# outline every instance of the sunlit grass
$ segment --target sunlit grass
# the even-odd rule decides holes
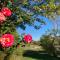
[[[47,54],[42,54],[42,52],[45,53],[40,49],[42,48],[36,49],[38,48],[33,48],[32,50],[32,47],[27,45],[26,47],[22,47],[20,46],[12,53],[13,54],[9,56],[8,60],[60,60],[55,57],[50,56]],[[0,60],[3,60],[4,56],[4,55],[1,51],[0,53]],[[34,47],[38,47],[36,46],[34,45]],[[1,53],[2,53],[2,54],[1,55]]]

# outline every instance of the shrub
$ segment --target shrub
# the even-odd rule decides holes
[[[56,51],[54,45],[54,38],[49,35],[44,35],[40,40],[41,44],[43,47],[48,53],[48,54],[56,56]]]

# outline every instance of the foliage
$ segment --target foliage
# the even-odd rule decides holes
[[[34,19],[30,18],[36,14],[42,15],[45,16],[49,16],[47,17],[52,16],[53,16],[54,12],[55,13],[59,14],[60,9],[59,8],[59,4],[58,6],[54,3],[56,3],[55,0],[37,0],[39,1],[35,0],[37,1],[33,0],[35,3],[38,3],[36,4],[31,5],[30,1],[31,2],[30,0],[7,0],[9,1],[5,0],[6,1],[2,0],[4,1],[1,0],[0,5],[0,11],[3,7],[7,7],[11,9],[12,13],[13,14],[9,17],[7,17],[6,21],[2,24],[0,24],[0,33],[2,34],[6,34],[4,33],[10,32],[10,33],[14,31],[16,32],[16,27],[20,26],[21,28],[25,30],[26,27],[25,24],[32,25],[32,27],[35,19],[36,21],[35,17]],[[28,13],[26,13],[28,12],[23,10],[20,8],[25,8],[29,10],[31,10],[29,11],[33,13],[32,14]],[[44,24],[45,23],[40,21],[40,23]],[[36,28],[37,28],[37,26],[35,26]],[[38,25],[38,29],[39,27]],[[40,2],[40,3],[39,4],[39,2]]]
[[[59,54],[60,48],[59,50],[60,42],[60,35],[56,35],[58,34],[58,31],[54,29],[47,34],[48,35],[43,35],[40,40],[40,42],[43,48],[51,55],[55,56],[55,57],[59,56]]]
[[[6,17],[6,21],[5,21],[2,23],[0,23],[0,36],[2,36],[4,34],[9,33],[14,35],[15,39],[14,46],[13,46],[9,48],[4,49],[6,48],[0,48],[0,49],[9,54],[11,53],[8,51],[14,50],[17,45],[18,41],[16,40],[19,40],[19,43],[21,39],[18,37],[20,37],[16,31],[16,28],[19,27],[21,27],[24,31],[26,27],[26,24],[33,26],[37,29],[38,29],[41,27],[39,26],[34,25],[34,21],[38,21],[40,24],[41,22],[44,26],[45,25],[45,21],[41,20],[39,20],[39,21],[35,18],[37,17],[33,18],[34,15],[40,15],[48,17],[51,16],[52,19],[54,15],[52,15],[56,13],[58,16],[60,13],[60,7],[59,9],[60,5],[58,5],[60,4],[56,5],[56,0],[0,0],[0,10],[1,12],[2,8],[6,7],[10,9],[12,11],[12,15],[8,17],[9,16],[4,16]],[[49,48],[50,47],[52,47],[52,51],[53,49],[52,41],[47,41],[47,42],[49,46],[45,45],[46,46]],[[30,3],[33,2],[34,2],[34,4]]]
[[[53,37],[50,35],[44,35],[40,40],[41,44],[47,52],[51,55],[55,56],[56,54],[56,50],[54,46],[54,37]]]

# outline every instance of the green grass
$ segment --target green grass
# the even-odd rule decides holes
[[[14,51],[12,55],[10,55],[8,60],[60,60],[60,59],[59,59],[55,57],[53,57],[49,55],[44,51],[40,50],[42,49],[36,49],[38,48],[34,49],[36,48],[30,49],[32,48],[28,46],[26,47],[19,47]],[[3,55],[3,53],[1,54],[0,52],[0,60],[3,60],[4,53]],[[2,58],[3,59],[1,59],[1,58]]]

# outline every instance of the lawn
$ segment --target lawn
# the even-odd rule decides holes
[[[14,51],[12,55],[10,55],[8,60],[60,60],[60,59],[49,55],[44,51],[42,51],[44,50],[40,48],[42,47],[38,48],[37,46],[33,47],[29,46],[25,47],[20,47],[22,46],[19,47]],[[4,54],[0,55],[0,60],[4,60],[3,59],[3,55]],[[2,56],[2,59],[1,58]]]

